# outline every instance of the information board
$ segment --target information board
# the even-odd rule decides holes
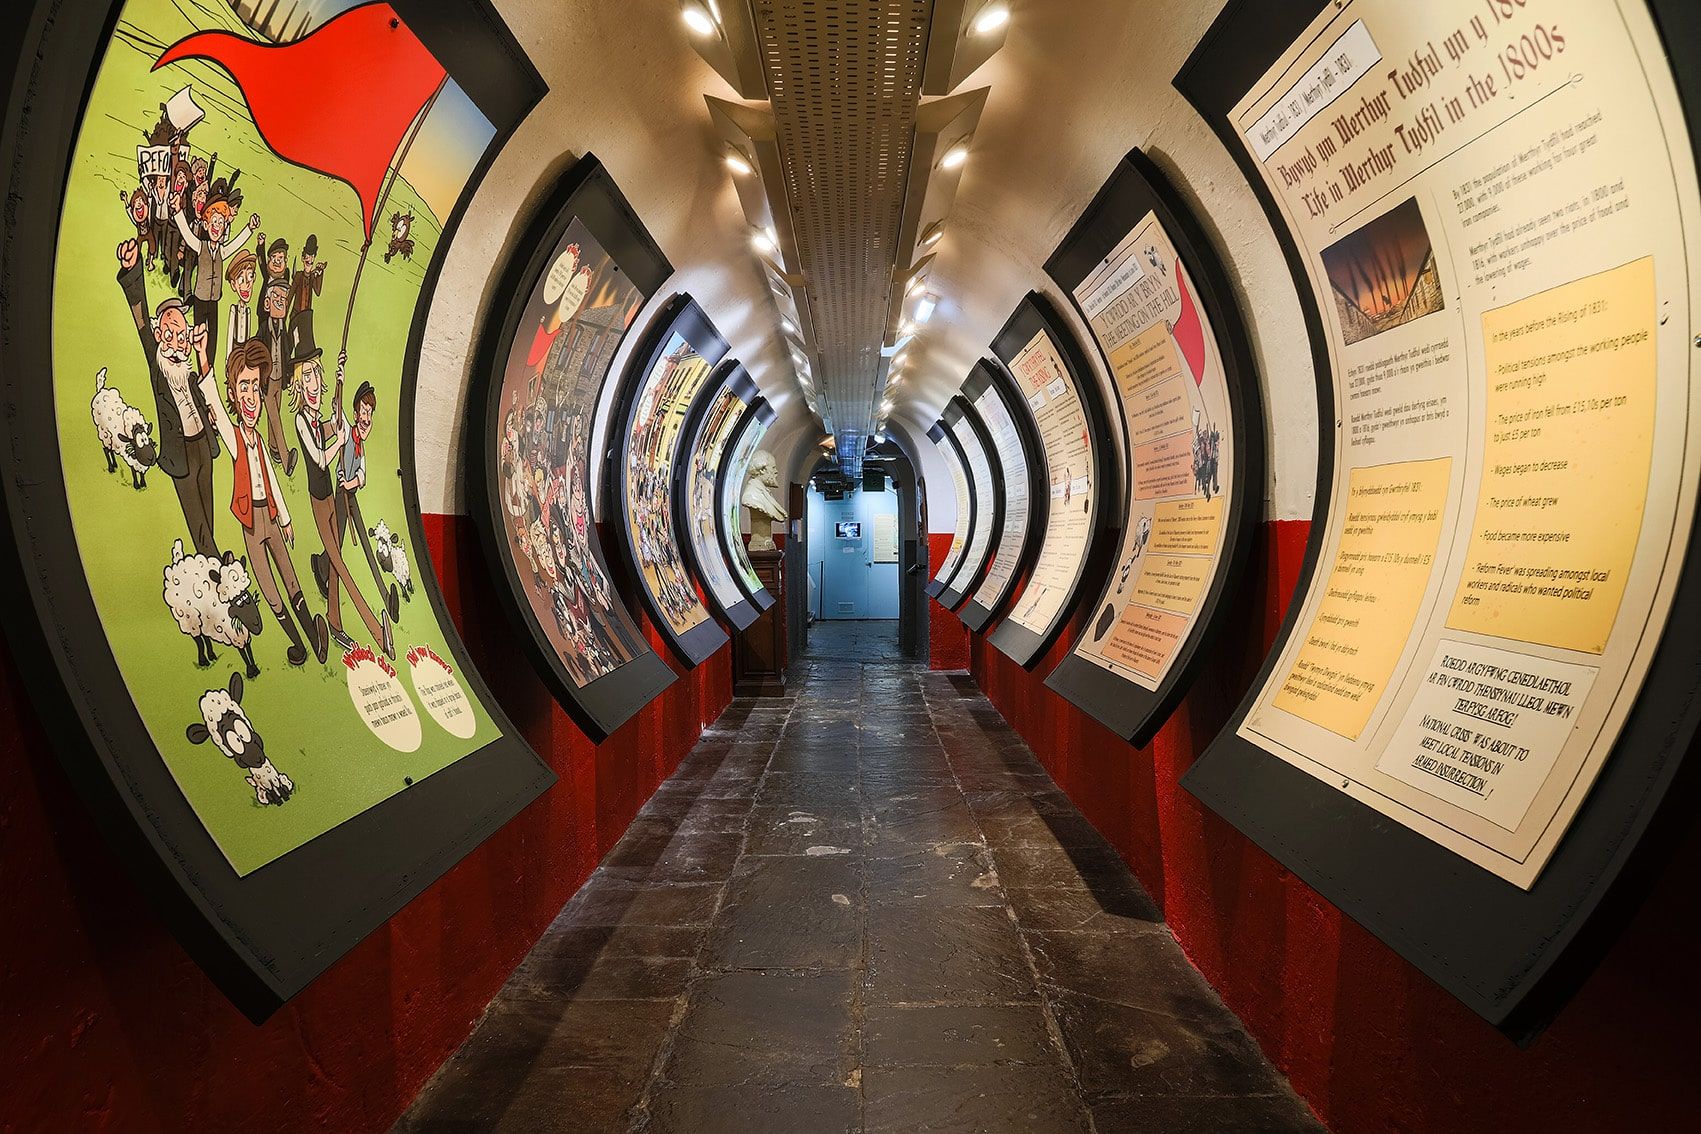
[[[963,388],[963,396],[972,403],[988,435],[1002,471],[1003,506],[1001,512],[1001,526],[987,571],[958,616],[971,631],[980,632],[1004,607],[1021,575],[1030,567],[1037,542],[1032,535],[1044,527],[1046,495],[1041,477],[1044,462],[1032,433],[1032,418],[1016,396],[1010,379],[998,363],[983,359],[971,372]]]
[[[622,402],[621,428],[610,430],[610,457],[620,475],[609,479],[620,521],[629,576],[654,622],[680,658],[692,666],[701,663],[730,639],[701,601],[680,536],[685,530],[676,512],[675,481],[683,475],[682,441],[686,417],[728,347],[701,309],[687,296],[674,296],[652,322],[643,349],[633,353]]]
[[[677,484],[678,498],[674,504],[683,523],[683,542],[691,566],[704,584],[709,599],[735,630],[744,630],[760,616],[733,576],[732,554],[720,537],[718,488],[732,437],[756,392],[756,385],[740,363],[723,363],[718,381],[712,376],[692,410],[685,427],[688,475]]]
[[[927,436],[933,441],[948,469],[957,509],[951,543],[926,591],[930,597],[939,598],[944,595],[963,560],[974,521],[976,503],[973,482],[970,476],[966,458],[957,439],[941,421],[929,428]]]
[[[501,282],[474,369],[472,434],[479,452],[467,469],[472,512],[510,617],[525,631],[520,639],[574,721],[597,739],[608,736],[675,679],[672,670],[648,643],[616,592],[589,504],[592,425],[614,357],[642,303],[672,272],[600,163],[586,157],[568,172],[523,238]]]
[[[735,579],[760,612],[774,606],[775,598],[762,583],[754,568],[743,533],[743,494],[753,458],[777,415],[766,400],[759,398],[742,418],[731,439],[718,490],[720,500],[719,523],[722,540],[732,557]]]
[[[993,349],[1009,370],[1034,419],[1046,462],[1048,504],[1040,548],[1026,583],[1010,614],[992,631],[991,642],[1023,666],[1034,663],[1062,631],[1084,580],[1095,586],[1114,543],[1114,520],[1120,495],[1112,437],[1090,365],[1050,301],[1034,292],[1027,298],[995,342]]]
[[[959,395],[948,406],[942,418],[942,426],[951,433],[964,457],[975,502],[974,517],[967,543],[956,573],[939,597],[940,603],[953,611],[962,605],[984,575],[991,550],[1001,530],[1003,505],[1000,470],[994,464],[996,457],[991,451],[990,442],[970,403]]]
[[[1247,340],[1223,272],[1201,229],[1152,162],[1137,150],[1125,159],[1048,262],[1048,271],[1074,300],[1113,376],[1131,484],[1116,563],[1085,630],[1046,684],[1119,733],[1142,745],[1154,735],[1192,683],[1189,663],[1199,658],[1226,613],[1222,601],[1239,583],[1259,510],[1263,439],[1261,401]]]
[[[1701,319],[1691,282],[1701,221],[1692,145],[1677,86],[1696,96],[1691,57],[1667,54],[1656,18],[1694,29],[1692,7],[1635,1],[1407,4],[1353,0],[1314,16],[1296,4],[1234,5],[1178,80],[1256,179],[1300,278],[1320,365],[1321,465],[1313,543],[1289,619],[1252,697],[1183,782],[1486,1017],[1516,1033],[1541,1024],[1577,979],[1606,932],[1584,933],[1623,905],[1648,876],[1646,833],[1694,733],[1699,653],[1692,633],[1701,605],[1682,568],[1693,549],[1698,450],[1694,338]]]

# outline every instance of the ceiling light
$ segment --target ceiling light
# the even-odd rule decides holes
[[[913,335],[917,328],[917,324],[911,320],[905,320],[901,325],[900,332],[906,336]]]
[[[782,316],[780,323],[783,330],[788,333],[794,335],[798,333],[798,328],[787,318]]]
[[[748,175],[753,172],[753,168],[743,154],[736,150],[729,150],[725,157],[725,164],[735,173],[741,175]]]
[[[938,297],[931,294],[922,297],[917,303],[914,315],[914,322],[918,324],[925,324],[931,319],[938,305]]]
[[[924,247],[930,246],[938,241],[943,236],[943,226],[942,222],[936,222],[926,233],[923,237],[921,242]]]
[[[965,163],[969,154],[968,144],[966,140],[959,142],[946,151],[939,163],[941,168],[951,170],[958,168]]]
[[[688,0],[682,6],[682,18],[690,30],[700,36],[713,35],[716,29],[716,23],[708,11],[695,0]]]
[[[881,402],[881,410],[885,413],[890,413],[893,408],[893,404],[889,399]]]
[[[1009,21],[1010,15],[1008,7],[1003,3],[993,3],[984,8],[974,21],[971,29],[977,34],[987,34],[1001,28]]]
[[[722,16],[718,5],[717,0],[707,0],[709,10],[716,24],[722,23]]]
[[[764,230],[758,230],[751,240],[757,249],[764,254],[773,254],[776,250],[777,244],[772,235]]]
[[[906,293],[907,296],[913,297],[921,293],[925,287],[925,281],[918,276],[910,285]]]

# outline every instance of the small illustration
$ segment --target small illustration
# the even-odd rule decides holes
[[[1350,345],[1445,309],[1433,247],[1415,197],[1408,200],[1328,247],[1321,254],[1331,286],[1344,341]]]
[[[246,666],[246,674],[250,679],[260,674],[252,650],[252,637],[262,632],[263,624],[244,560],[238,560],[228,551],[221,557],[198,554],[186,555],[181,538],[173,542],[172,559],[163,572],[163,598],[177,622],[181,632],[195,640],[197,653],[196,665],[205,668],[218,659],[212,647],[214,641],[237,649]]]
[[[262,806],[281,805],[293,795],[296,786],[289,777],[272,765],[265,752],[263,740],[241,706],[244,686],[242,674],[232,673],[227,688],[207,690],[198,701],[202,719],[186,727],[187,740],[198,745],[211,741],[215,748],[247,772],[245,780],[254,790],[257,802]]]
[[[107,385],[107,369],[102,367],[97,375],[96,392],[91,402],[91,414],[97,435],[104,451],[108,473],[117,472],[119,459],[129,467],[133,489],[146,489],[146,472],[158,462],[158,450],[152,435],[152,427],[138,409],[126,403],[117,389]]]
[[[380,520],[369,532],[373,542],[374,555],[380,568],[394,577],[396,587],[402,597],[411,602],[413,588],[410,566],[405,549],[399,540],[390,530],[384,520]]]
[[[384,260],[387,264],[397,255],[410,262],[414,249],[414,243],[409,234],[414,221],[414,214],[410,211],[392,213],[390,220],[391,237],[384,255]]]

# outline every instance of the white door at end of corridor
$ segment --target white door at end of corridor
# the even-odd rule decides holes
[[[899,606],[896,527],[898,502],[896,493],[889,486],[883,493],[857,491],[840,500],[828,501],[812,487],[808,494],[813,614],[822,619],[897,619]]]

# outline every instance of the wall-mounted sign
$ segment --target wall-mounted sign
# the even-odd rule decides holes
[[[1154,735],[1191,684],[1191,672],[1226,613],[1221,601],[1235,591],[1260,510],[1263,422],[1246,336],[1232,305],[1225,276],[1197,224],[1151,161],[1136,150],[1126,158],[1048,263],[1048,270],[1076,302],[1114,378],[1131,483],[1122,539],[1114,569],[1082,635],[1046,683],[1119,733],[1142,745]]]
[[[703,583],[709,600],[735,630],[744,630],[761,615],[734,578],[733,552],[720,537],[718,488],[725,470],[729,444],[751,402],[757,397],[757,386],[740,363],[723,363],[718,383],[713,375],[685,422],[682,465],[689,473],[676,483],[678,494],[675,504],[686,538],[683,542],[689,563]]]
[[[1040,548],[1025,585],[1007,617],[994,628],[989,641],[1021,665],[1032,665],[1056,641],[1074,608],[1079,587],[1102,578],[1106,558],[1114,548],[1120,488],[1109,423],[1091,366],[1057,311],[1045,297],[1033,292],[1018,308],[994,342],[993,350],[1010,372],[1034,420],[1045,458],[1048,501]]]
[[[610,514],[619,516],[629,575],[654,622],[682,660],[699,665],[730,639],[704,605],[682,549],[684,527],[676,513],[675,481],[684,473],[686,456],[681,445],[687,416],[728,346],[696,303],[687,296],[675,296],[656,317],[640,347],[632,356],[615,426],[610,429],[609,456],[619,473],[608,480],[614,499]]]
[[[609,368],[640,307],[673,271],[596,158],[585,157],[566,174],[519,243],[498,290],[492,320],[481,343],[471,398],[476,456],[468,465],[469,497],[499,589],[534,661],[574,720],[597,740],[609,735],[675,679],[672,671],[649,645],[615,591],[590,505],[592,421],[605,390]]]
[[[453,1],[357,7],[327,15],[306,39],[277,43],[227,6],[73,0],[38,10],[19,48],[21,72],[5,126],[9,224],[4,265],[5,503],[20,592],[6,607],[14,650],[73,779],[186,948],[245,1013],[263,1019],[554,780],[511,729],[465,657],[426,556],[413,480],[412,409],[419,339],[440,263],[480,169],[544,90],[533,69],[485,7]],[[290,97],[302,74],[314,75],[312,100]],[[330,128],[342,117],[362,120],[358,136]]]
[[[1692,280],[1701,228],[1691,130],[1681,111],[1672,58],[1694,79],[1690,54],[1668,57],[1649,4],[1576,0],[1494,5],[1360,0],[1281,16],[1292,36],[1272,40],[1269,13],[1215,41],[1183,77],[1262,189],[1311,299],[1324,430],[1313,548],[1289,621],[1249,703],[1185,782],[1491,1020],[1513,1029],[1538,1025],[1583,965],[1552,971],[1630,858],[1694,729],[1698,643],[1667,628],[1697,624],[1701,588],[1681,570],[1692,547],[1701,440],[1693,341],[1701,321]]]
[[[732,557],[735,579],[759,611],[765,611],[774,605],[776,599],[765,587],[756,572],[743,533],[743,494],[753,458],[777,415],[766,400],[759,397],[742,418],[731,438],[718,489],[719,501],[719,526],[722,540]]]
[[[895,514],[883,513],[873,517],[873,532],[872,561],[876,564],[894,564],[898,562],[899,549],[898,518]]]
[[[969,402],[959,395],[949,403],[941,420],[942,426],[952,434],[965,461],[976,506],[968,540],[955,573],[939,597],[941,604],[952,610],[960,607],[978,584],[988,566],[992,549],[1001,532],[1004,504],[1002,487],[1003,479],[991,441]]]
[[[1030,569],[1039,544],[1031,535],[1044,529],[1047,499],[1043,478],[1044,460],[1038,439],[1032,433],[1032,415],[1016,404],[1019,398],[1007,373],[995,361],[983,360],[971,371],[961,393],[974,407],[1000,465],[1003,500],[1000,528],[991,559],[969,602],[958,611],[959,617],[971,631],[979,632],[1001,611],[1024,573]]]
[[[972,477],[958,439],[940,421],[929,429],[927,436],[934,443],[947,467],[956,504],[955,522],[950,545],[926,591],[929,597],[937,598],[944,594],[955,575],[967,549],[975,515],[976,502]]]

